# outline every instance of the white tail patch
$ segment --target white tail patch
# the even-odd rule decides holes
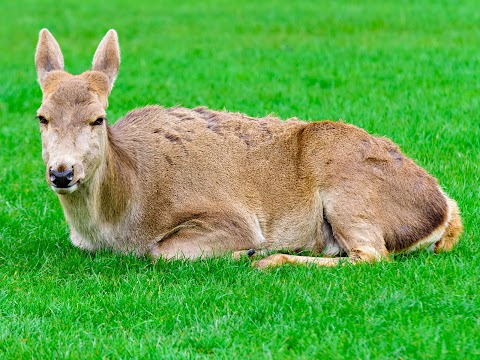
[[[422,239],[421,239],[411,246],[403,250],[394,253],[410,253],[415,251],[429,248],[428,249],[433,251],[435,243],[439,241],[445,233],[446,230],[452,218],[452,210],[449,201],[447,201],[447,209],[448,215],[446,220],[439,226],[428,236]]]

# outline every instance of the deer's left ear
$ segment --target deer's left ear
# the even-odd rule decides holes
[[[64,70],[64,59],[59,45],[51,33],[46,29],[42,29],[40,32],[35,57],[35,63],[37,72],[38,80],[43,91],[47,74],[54,70]]]
[[[120,52],[117,33],[114,29],[109,30],[100,43],[97,49],[93,58],[92,66],[92,70],[103,72],[107,76],[109,83],[110,91],[112,89],[119,70],[120,62]]]

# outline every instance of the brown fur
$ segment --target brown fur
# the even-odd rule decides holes
[[[94,125],[95,119],[104,117],[108,99],[120,62],[117,36],[113,30],[109,31],[94,55],[93,69],[78,76],[65,73],[59,45],[47,30],[42,30],[37,48],[36,66],[44,97],[38,114],[46,118],[49,123],[41,125],[44,159],[47,166],[47,180],[58,194],[71,229],[71,240],[77,246],[90,250],[106,248],[163,258],[195,258],[253,249],[260,251],[283,250],[308,250],[317,255],[336,256],[346,254],[351,262],[380,260],[392,254],[432,245],[436,252],[450,249],[458,242],[462,229],[458,208],[455,202],[444,195],[435,179],[409,159],[388,139],[375,137],[351,125],[328,121],[308,123],[294,119],[283,121],[273,117],[252,118],[242,114],[215,111],[204,108],[188,109],[177,107],[167,109],[156,106],[133,110],[111,127],[105,123]],[[310,257],[276,254],[255,263],[260,267],[289,263],[311,263],[332,267],[342,262],[340,258]],[[68,189],[54,187],[48,176],[50,169],[62,171],[73,168],[75,176]]]

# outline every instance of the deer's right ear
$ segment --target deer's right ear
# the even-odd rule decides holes
[[[55,70],[64,70],[64,59],[60,48],[57,42],[51,33],[46,29],[42,29],[39,34],[39,38],[36,50],[35,61],[38,79],[38,80],[43,91],[44,88],[45,80],[49,72]]]

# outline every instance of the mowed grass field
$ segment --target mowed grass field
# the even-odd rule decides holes
[[[475,359],[480,357],[479,165],[480,159],[480,10],[477,1],[303,1],[111,1],[60,1],[21,0],[1,3],[0,8],[0,359],[96,358],[155,359],[199,358],[251,359]],[[133,108],[149,104],[199,106],[243,112],[256,117],[274,113],[283,118],[295,116],[306,120],[341,119],[399,143],[405,153],[439,179],[446,193],[458,201],[464,217],[465,233],[458,247],[451,253],[435,255],[425,252],[395,258],[393,262],[328,269],[287,266],[264,272],[251,268],[249,260],[234,262],[229,257],[192,262],[156,262],[107,252],[88,255],[70,245],[67,225],[56,196],[45,183],[36,110],[42,101],[33,63],[38,32],[43,27],[49,28],[62,46],[67,70],[77,74],[88,68],[99,41],[110,27],[118,30],[122,54],[121,70],[110,100],[108,116],[111,123]]]

